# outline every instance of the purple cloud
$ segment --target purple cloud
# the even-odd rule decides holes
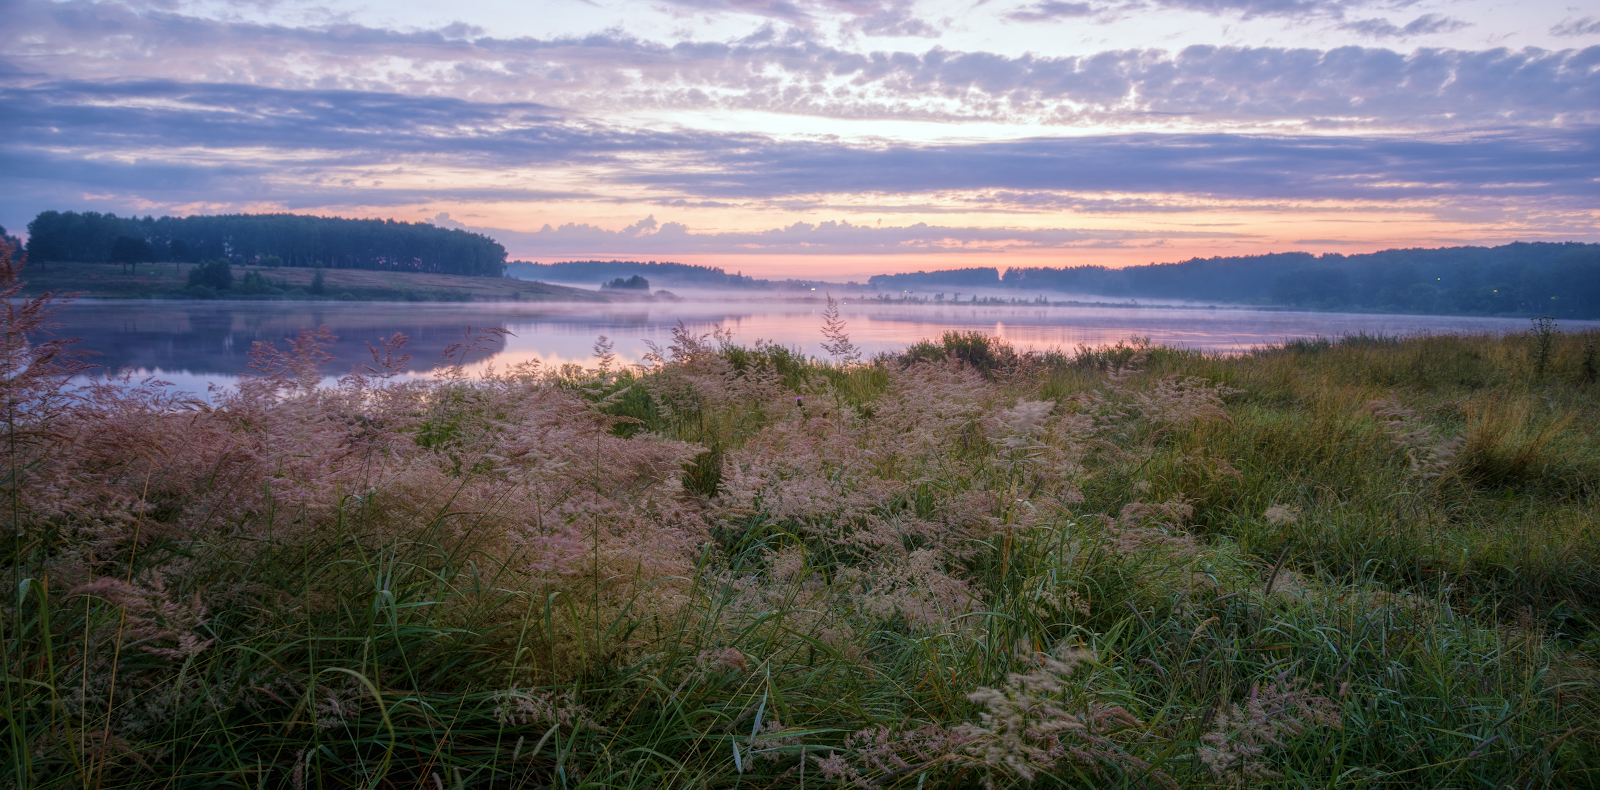
[[[297,89],[315,86],[512,102],[534,94],[570,115],[601,116],[611,111],[752,110],[835,118],[1050,123],[1143,123],[1180,115],[1185,121],[1298,122],[1326,128],[1457,129],[1479,125],[1600,123],[1600,47],[1563,51],[1418,49],[1407,54],[1381,48],[1190,47],[1180,51],[1112,50],[1084,56],[1052,57],[947,50],[858,52],[825,45],[797,30],[760,32],[742,41],[659,43],[613,34],[558,39],[499,39],[454,26],[427,31],[393,31],[353,26],[298,28],[222,22],[168,14],[137,14],[123,7],[80,3],[21,3],[7,21],[12,41],[0,51],[15,73],[52,74],[54,79],[216,80]],[[1449,18],[1426,15],[1394,30],[1418,34],[1454,24]],[[218,52],[239,53],[224,71],[216,68]],[[892,5],[869,5],[864,11],[893,10]],[[12,85],[41,79],[11,76]],[[391,68],[396,57],[408,67]]]
[[[1568,20],[1551,27],[1549,32],[1556,36],[1575,36],[1600,34],[1600,20],[1589,17],[1585,17],[1574,20]]]
[[[879,36],[937,36],[940,28],[917,16],[910,0],[755,0],[667,0],[671,5],[700,11],[753,14],[812,27],[821,18],[842,18],[846,20],[842,26],[844,30]]]
[[[1006,15],[1010,20],[1035,22],[1087,17],[1096,13],[1096,9],[1088,3],[1076,2],[1063,2],[1059,0],[1045,0],[1022,8]]]
[[[535,232],[473,227],[451,221],[448,225],[487,233],[506,246],[512,255],[526,257],[574,256],[593,254],[645,255],[696,254],[859,254],[1002,253],[1013,250],[1140,246],[1164,239],[1245,238],[1250,234],[1221,231],[1126,231],[1095,229],[1051,228],[1039,229],[941,226],[918,223],[908,226],[875,227],[843,221],[802,222],[758,232],[696,232],[679,222],[658,223],[653,215],[615,232],[589,224],[575,223],[544,227]]]
[[[1384,19],[1368,19],[1340,25],[1342,29],[1377,38],[1390,37],[1405,37],[1446,32],[1451,32],[1471,26],[1471,24],[1454,18],[1430,13],[1418,17],[1403,27],[1397,26]]]
[[[1347,6],[1361,5],[1357,2],[1340,2],[1336,0],[1154,0],[1160,6],[1217,15],[1237,14],[1245,18],[1269,16],[1304,16],[1318,14],[1340,17]]]

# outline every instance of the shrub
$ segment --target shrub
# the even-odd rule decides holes
[[[626,278],[618,277],[601,285],[602,289],[641,290],[648,291],[650,287],[649,281],[641,275],[634,275]]]
[[[258,271],[246,271],[241,279],[232,289],[234,293],[245,295],[274,295],[283,293],[283,289],[274,285],[268,278]]]
[[[229,261],[223,257],[207,262],[192,267],[188,276],[188,283],[191,288],[198,286],[211,288],[220,291],[229,290],[233,284],[233,275]]]

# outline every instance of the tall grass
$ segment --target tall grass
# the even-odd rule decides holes
[[[403,337],[376,346],[372,365],[329,390],[315,387],[323,339],[308,333],[289,350],[257,348],[258,374],[207,406],[129,382],[71,391],[62,346],[40,342],[51,304],[11,300],[5,332],[5,783],[20,787],[1222,787],[1588,787],[1596,784],[1597,455],[1595,389],[1581,368],[1590,335],[1554,334],[1542,377],[1523,337],[1432,337],[1293,344],[1230,359],[1132,342],[1067,354],[1021,353],[986,335],[954,335],[867,363],[823,364],[784,348],[679,332],[641,368],[521,368],[470,379],[456,367],[433,382],[402,382]]]

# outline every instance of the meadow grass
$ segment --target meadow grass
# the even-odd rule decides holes
[[[10,298],[5,327],[4,783],[18,787],[510,787],[1593,787],[1597,781],[1595,658],[1600,641],[1598,388],[1583,366],[1595,334],[1350,338],[1297,342],[1230,357],[1129,343],[1065,353],[1021,352],[985,335],[950,335],[863,363],[820,362],[779,346],[680,331],[640,367],[618,367],[602,340],[600,368],[519,368],[470,379],[456,366],[432,382],[402,380],[403,337],[376,346],[372,365],[332,389],[316,387],[323,338],[307,333],[289,350],[257,348],[258,375],[202,404],[131,381],[71,390],[69,348],[41,336],[51,304]]]

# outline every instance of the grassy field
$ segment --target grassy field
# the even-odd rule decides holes
[[[258,272],[282,293],[219,292],[220,298],[385,301],[539,301],[598,302],[611,300],[608,294],[563,286],[503,278],[340,269],[323,269],[324,293],[320,296],[308,293],[317,270],[302,268],[264,268],[233,266],[236,289],[246,272]],[[130,271],[118,264],[53,262],[30,264],[25,293],[31,295],[47,291],[74,292],[88,298],[194,298],[185,291],[193,264],[141,264]]]
[[[1592,334],[1333,339],[1226,357],[1128,343],[1064,355],[1019,353],[984,335],[951,335],[864,363],[811,361],[783,348],[681,333],[642,369],[517,368],[488,378],[401,383],[380,349],[371,372],[316,390],[317,338],[259,357],[263,373],[207,405],[126,386],[67,394],[51,346],[19,342],[45,310],[13,305],[5,332],[5,781],[17,787],[768,788],[1091,787],[1586,788],[1600,783],[1596,652],[1600,649],[1600,411]]]

